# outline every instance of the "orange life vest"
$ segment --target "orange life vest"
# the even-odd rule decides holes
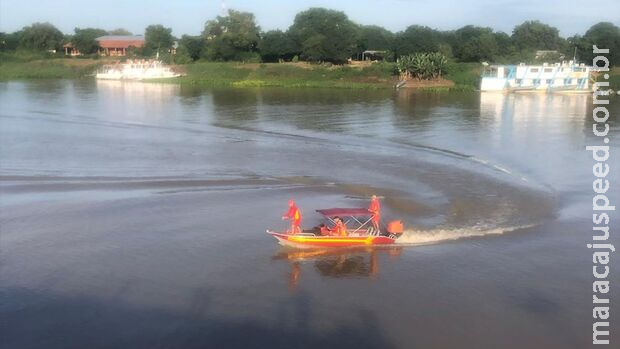
[[[293,221],[295,225],[299,225],[301,221],[301,217],[302,218],[300,210],[298,209],[296,205],[294,205],[290,207],[289,210],[285,216],[292,220]]]
[[[347,236],[348,234],[346,227],[346,225],[341,221],[337,223],[336,224],[333,230],[335,236]]]

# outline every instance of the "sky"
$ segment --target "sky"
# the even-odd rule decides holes
[[[296,13],[312,7],[323,7],[343,11],[355,22],[367,25],[372,24],[382,26],[394,32],[400,31],[413,24],[423,25],[442,30],[451,30],[470,24],[490,27],[510,34],[515,26],[526,20],[538,20],[558,28],[562,36],[566,37],[583,33],[592,25],[601,21],[608,21],[620,26],[620,0],[606,0],[600,10],[596,8],[597,4],[574,0],[476,0],[468,1],[446,0],[266,0],[259,1],[241,0],[109,0],[92,2],[85,0],[0,0],[0,32],[13,32],[35,22],[50,22],[67,34],[73,33],[74,27],[93,27],[105,29],[124,28],[136,34],[143,34],[145,27],[151,24],[161,24],[172,29],[174,35],[179,37],[184,34],[197,35],[202,31],[205,22],[221,14],[223,8],[254,12],[258,24],[262,30],[286,29],[292,24]]]

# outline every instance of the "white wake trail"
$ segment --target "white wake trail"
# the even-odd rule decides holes
[[[401,237],[397,241],[398,244],[405,244],[414,245],[438,243],[444,241],[455,240],[463,238],[478,237],[489,235],[499,235],[516,230],[528,228],[534,225],[530,225],[526,226],[502,227],[493,227],[495,228],[477,226],[466,228],[456,228],[452,229],[448,228],[440,228],[427,230],[411,229],[406,229]]]

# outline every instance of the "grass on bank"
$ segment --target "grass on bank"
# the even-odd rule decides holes
[[[261,64],[253,63],[249,64],[235,63],[198,62],[183,66],[187,75],[177,80],[184,83],[215,86],[250,87],[262,87],[266,86],[283,87],[332,87],[355,88],[380,88],[391,87],[395,82],[392,65],[381,63],[362,67],[346,66],[313,65],[305,63],[281,63]]]
[[[80,78],[93,74],[96,69],[102,62],[97,59],[87,58],[83,59],[59,58],[55,55],[51,55],[44,52],[27,52],[5,53],[0,53],[0,81],[27,79],[39,79]]]
[[[465,91],[470,90],[479,89],[481,75],[483,67],[480,63],[450,63],[447,68],[446,78],[453,81],[456,85],[450,89],[452,90]]]
[[[375,89],[384,88],[392,88],[398,81],[394,64],[385,62],[371,64],[361,63],[340,66],[327,64],[293,63],[262,63],[216,62],[198,62],[177,66],[187,74],[183,77],[165,82],[208,86],[235,87],[326,87]],[[86,58],[59,58],[63,55],[51,55],[46,53],[26,52],[0,53],[0,81],[27,79],[56,79],[60,78],[71,79],[88,77],[93,75],[97,67],[114,60],[96,57]],[[476,63],[451,63],[445,77],[455,82],[454,87],[429,87],[425,90],[434,91],[456,90],[461,91],[473,90],[478,86],[481,66]]]
[[[608,80],[607,81],[609,81],[609,88],[615,91],[620,91],[620,67],[615,67],[610,69],[609,75],[610,75]],[[603,76],[598,77],[598,81],[606,81],[606,80],[601,77]]]

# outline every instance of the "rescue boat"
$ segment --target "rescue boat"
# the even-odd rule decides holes
[[[375,231],[371,224],[371,214],[366,208],[332,208],[315,210],[326,219],[329,227],[335,225],[334,218],[338,217],[342,219],[348,228],[348,234],[345,236],[322,235],[321,231],[318,227],[310,230],[305,230],[300,233],[293,234],[289,232],[279,232],[267,230],[267,233],[273,236],[281,245],[297,248],[349,247],[379,245],[389,245],[394,244],[403,231],[403,224],[399,221],[393,221],[388,224],[385,232]]]

